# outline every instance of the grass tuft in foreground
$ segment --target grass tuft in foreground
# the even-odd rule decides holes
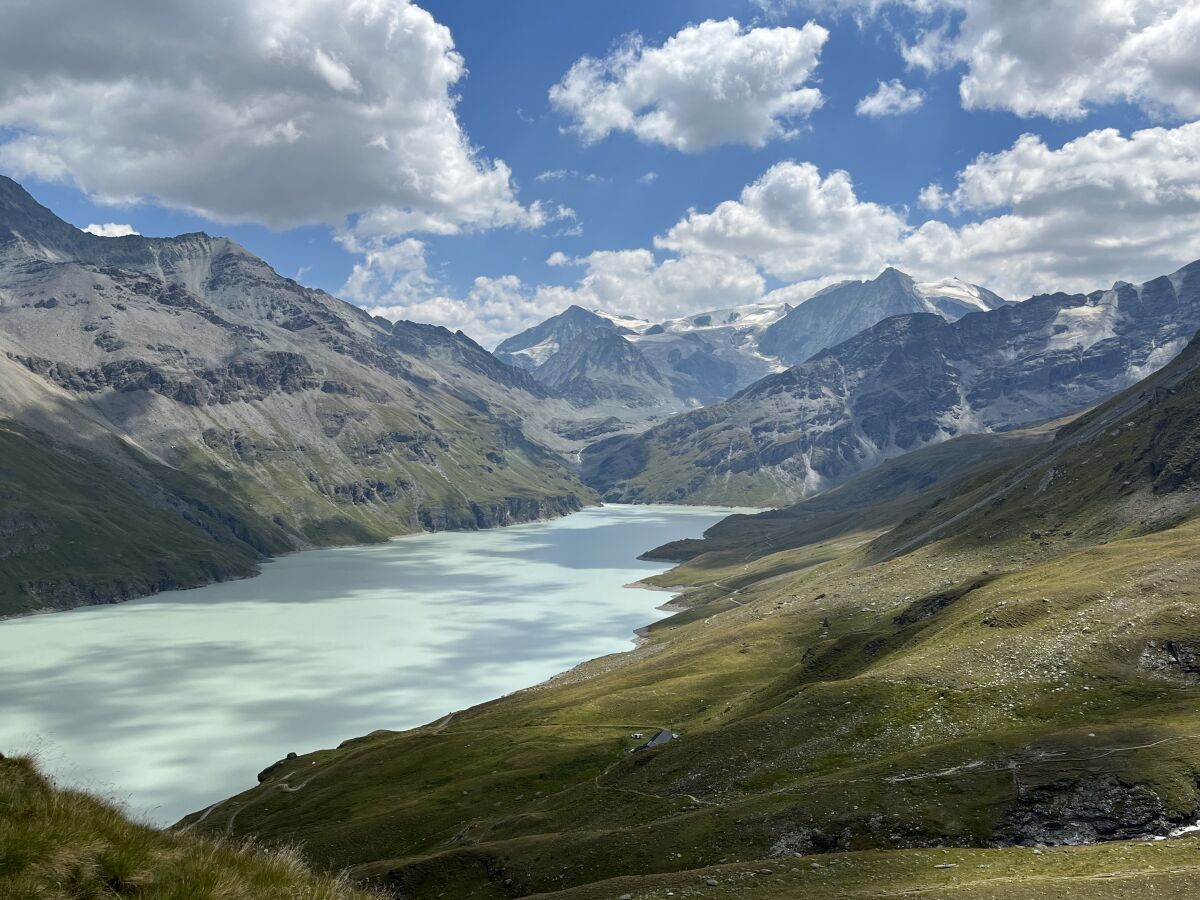
[[[148,900],[362,900],[374,896],[350,885],[344,878],[319,875],[309,870],[298,852],[292,848],[268,849],[246,842],[232,843],[186,834],[165,832],[132,822],[117,806],[82,792],[59,789],[39,773],[31,759],[0,757],[0,897],[24,900],[84,900],[122,898]]]

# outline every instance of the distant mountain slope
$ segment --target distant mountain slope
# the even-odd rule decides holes
[[[536,369],[583,332],[607,329],[617,333],[631,333],[607,318],[573,304],[561,313],[501,342],[493,352],[496,357],[513,366],[523,369]]]
[[[893,317],[785,372],[765,378],[724,403],[676,417],[635,438],[613,438],[590,447],[583,456],[585,479],[610,499],[637,502],[664,501],[782,504],[815,494],[889,458],[961,434],[1003,429],[1058,416],[1102,400],[1165,365],[1183,348],[1200,324],[1200,262],[1136,287],[1125,283],[1087,295],[1046,295],[984,313],[972,313],[952,323],[932,314]]]
[[[908,453],[859,474],[835,488],[786,507],[756,514],[730,516],[708,530],[701,539],[682,540],[665,545],[645,554],[648,559],[687,561],[706,554],[724,555],[738,563],[790,549],[854,535],[866,539],[891,528],[931,506],[940,505],[961,494],[965,486],[1005,470],[1029,455],[1032,449],[1051,442],[1057,422],[1044,426],[1007,432],[965,435]]]
[[[224,491],[200,479],[154,462],[134,448],[113,441],[108,453],[85,450],[49,440],[45,435],[9,421],[0,420],[0,531],[0,616],[128,598],[168,589],[192,587],[215,580],[252,575],[262,557],[294,546],[287,532]]]
[[[680,404],[675,404],[671,385],[637,349],[607,325],[581,331],[567,341],[534,372],[535,377],[557,394],[582,407],[613,400],[632,409],[642,407],[665,407],[669,410],[679,409]]]
[[[872,550],[877,554],[905,552],[934,540],[946,540],[950,547],[973,546],[1017,539],[1039,548],[1070,546],[1139,535],[1175,525],[1200,509],[1200,341],[1197,337],[1166,367],[1061,428],[1052,444],[1024,456],[1016,466],[968,490],[960,484],[946,502],[922,511],[877,541]]]
[[[783,302],[766,302],[709,311],[657,323],[606,310],[588,310],[575,306],[502,342],[493,352],[502,361],[529,371],[542,382],[552,384],[559,376],[543,377],[542,372],[552,358],[586,333],[606,329],[637,348],[643,358],[670,385],[655,404],[647,403],[644,394],[638,395],[627,413],[611,408],[604,412],[624,419],[627,426],[645,427],[645,409],[652,405],[675,407],[676,411],[717,403],[766,376],[850,337],[892,315],[926,311],[953,320],[970,311],[990,310],[1006,303],[992,291],[952,278],[920,283],[891,268],[871,282],[847,282],[829,288],[796,307]],[[594,395],[613,399],[624,393],[620,381],[626,376],[620,366],[615,372],[616,382],[605,387],[600,364],[591,380]],[[572,354],[576,361],[583,351],[577,344]],[[545,370],[554,372],[566,364],[561,362]]]
[[[677,395],[694,405],[706,405],[723,400],[762,377],[781,368],[778,361],[760,352],[758,344],[763,331],[791,308],[785,304],[755,304],[701,313],[640,329],[626,339],[638,347],[656,366],[673,380]]]
[[[793,309],[766,329],[759,342],[761,351],[791,365],[803,362],[822,350],[835,346],[887,318],[898,315],[925,312],[937,314],[952,321],[971,311],[985,311],[1003,306],[1005,301],[990,291],[955,279],[918,284],[909,275],[889,267],[874,280],[845,282],[826,289]]]
[[[481,527],[572,511],[591,497],[552,450],[568,446],[548,425],[573,410],[526,373],[505,365],[461,333],[407,322],[391,323],[277,274],[267,264],[226,239],[196,233],[173,238],[103,238],[84,233],[53,216],[10,179],[0,179],[0,381],[0,415],[64,444],[111,455],[115,437],[137,448],[151,460],[205,481],[273,523],[291,546],[371,540],[424,528]]]

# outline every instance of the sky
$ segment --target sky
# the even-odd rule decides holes
[[[922,279],[960,276],[1014,299],[1052,290],[1089,290],[1169,273],[1200,254],[1200,4],[1187,0],[661,0],[549,3],[542,0],[191,0],[149,5],[131,0],[82,5],[68,0],[9,0],[0,45],[0,168],[67,220],[102,234],[172,235],[193,230],[228,235],[288,276],[381,314],[459,328],[487,346],[574,303],[655,320],[750,303],[801,302],[823,286],[896,266]]]

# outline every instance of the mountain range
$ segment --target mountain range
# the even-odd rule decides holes
[[[505,365],[461,333],[409,322],[392,323],[284,277],[234,242],[200,233],[171,238],[101,237],[81,232],[38,204],[15,181],[0,177],[0,419],[10,443],[25,450],[0,464],[0,478],[20,501],[0,511],[0,532],[7,538],[0,613],[114,599],[251,572],[262,554],[309,546],[376,540],[420,529],[483,527],[567,513],[595,499],[569,470],[561,454],[575,446],[550,426],[577,416],[571,405],[524,372]],[[104,502],[139,524],[147,509],[156,511],[153,531],[113,530],[110,522],[54,501],[55,481],[30,477],[26,460],[49,457],[64,471],[106,470]],[[87,570],[62,564],[66,547],[120,548],[115,564]],[[154,549],[167,546],[174,531],[186,563]]]
[[[259,786],[183,822],[203,832],[299,843],[319,863],[403,896],[540,896],[566,900],[675,895],[790,897],[906,896],[1107,898],[1188,895],[1195,885],[1193,824],[1200,812],[1197,687],[1200,682],[1200,634],[1195,613],[1200,472],[1200,344],[1192,343],[1164,367],[1085,413],[1029,429],[956,437],[915,450],[789,508],[728,518],[699,540],[660,548],[652,556],[685,560],[648,584],[678,590],[673,616],[646,629],[639,649],[590,662],[552,681],[405,732],[382,731],[273,765]],[[677,739],[636,754],[632,722],[668,729]],[[1117,293],[1149,301],[1147,286]]]
[[[1124,283],[1088,294],[1050,294],[951,320],[926,312],[891,317],[783,372],[769,375],[722,403],[679,415],[637,436],[613,437],[590,446],[583,455],[583,478],[607,499],[629,502],[745,502],[769,504],[811,496],[889,458],[963,434],[1002,430],[1077,411],[1133,384],[1169,362],[1200,328],[1200,262],[1139,285]],[[899,282],[899,272],[882,276]]]
[[[850,281],[832,285],[796,307],[785,302],[756,304],[706,312],[658,323],[622,314],[574,306],[500,343],[493,352],[500,360],[530,372],[536,379],[565,395],[575,406],[603,418],[613,417],[635,431],[673,413],[717,403],[766,376],[843,341],[890,316],[919,312],[933,313],[952,321],[971,311],[990,310],[1005,305],[1005,300],[987,289],[952,278],[921,283],[890,267],[872,281]]]

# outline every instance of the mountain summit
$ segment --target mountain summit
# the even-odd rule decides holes
[[[766,329],[758,345],[763,353],[778,357],[785,364],[800,364],[822,350],[837,345],[881,321],[892,316],[916,313],[933,313],[953,322],[968,312],[985,311],[1005,306],[1005,301],[991,291],[953,278],[940,281],[919,283],[908,275],[894,268],[887,268],[874,280],[844,282],[825,289],[793,309]]]
[[[929,312],[893,316],[779,374],[768,376],[721,404],[676,417],[635,438],[612,438],[588,448],[583,457],[585,479],[610,499],[621,501],[775,503],[810,496],[882,461],[961,434],[1003,430],[1076,411],[1109,396],[1162,367],[1178,354],[1200,327],[1200,261],[1137,286],[1125,283],[1089,294],[1052,294],[949,321]],[[912,296],[912,281],[899,273],[885,273],[884,280],[850,287],[851,293],[865,299],[898,291]]]

